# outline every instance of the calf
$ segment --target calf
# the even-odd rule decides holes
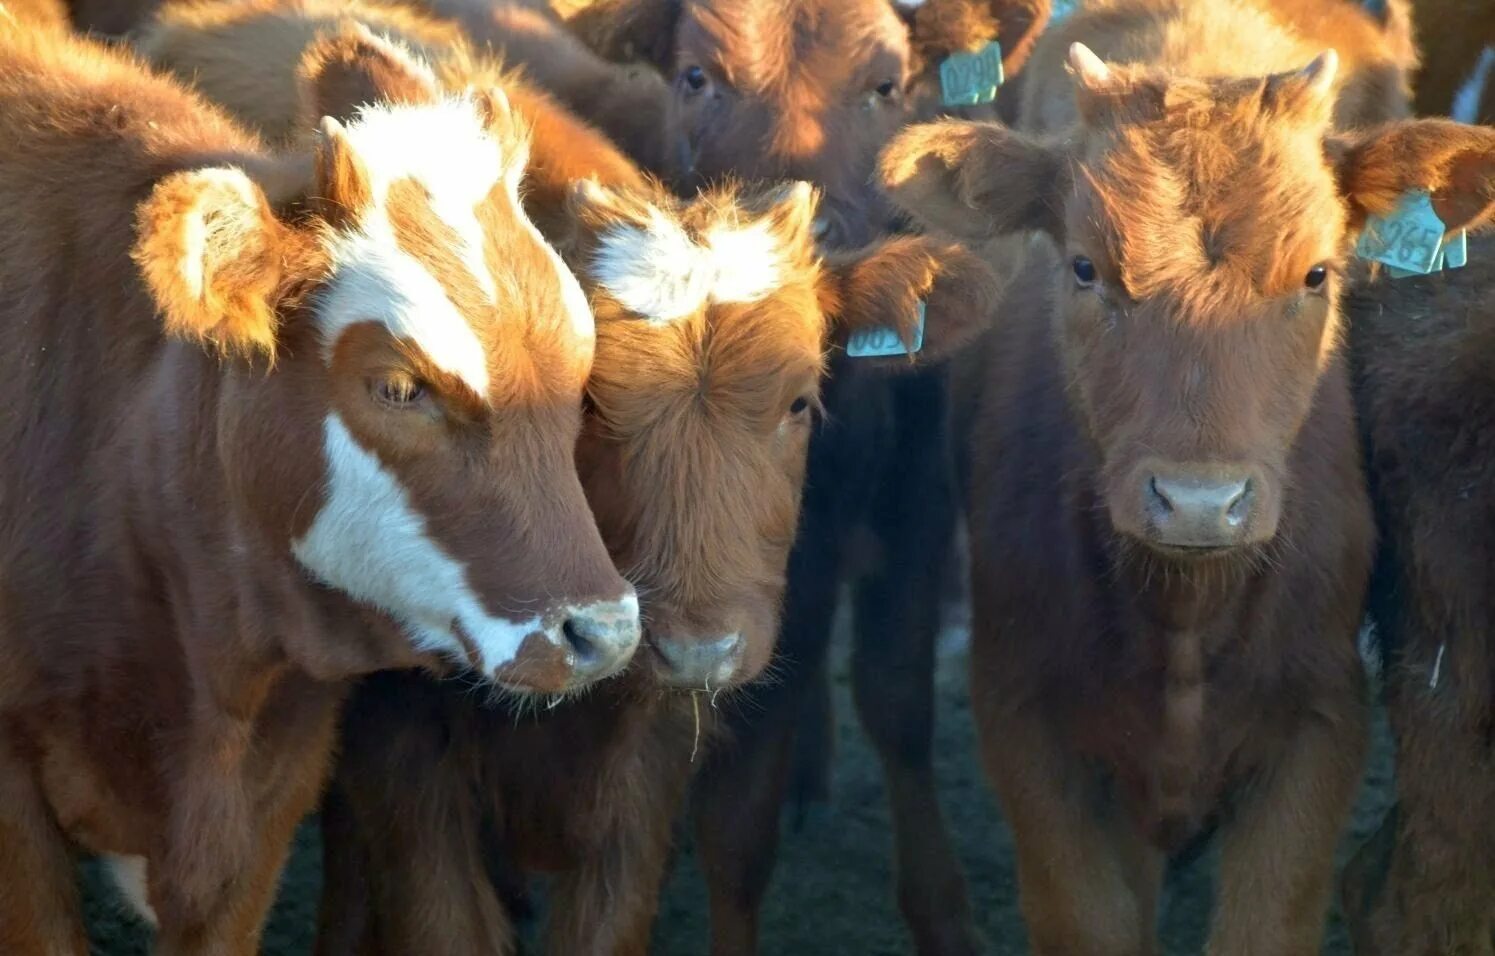
[[[1495,278],[1495,244],[1488,239],[1471,242],[1469,266],[1457,271],[1361,286],[1347,296],[1348,340],[1371,488],[1381,534],[1370,607],[1384,659],[1383,682],[1396,740],[1398,806],[1346,870],[1345,910],[1359,956],[1441,956],[1445,954],[1490,954],[1495,943],[1495,827],[1485,809],[1495,804],[1495,654],[1495,562],[1490,553],[1495,511],[1489,492],[1495,478],[1495,313],[1488,293]]]
[[[636,599],[609,559],[576,477],[573,452],[594,345],[594,319],[579,286],[518,208],[527,136],[498,90],[404,102],[322,124],[310,183],[298,163],[282,167],[215,109],[117,53],[54,31],[25,32],[0,22],[0,132],[20,149],[0,159],[0,196],[11,222],[0,238],[0,320],[6,333],[0,375],[10,396],[0,423],[0,655],[0,951],[11,954],[87,953],[69,849],[105,854],[135,906],[158,924],[158,953],[252,954],[296,823],[314,802],[325,777],[338,705],[352,677],[391,667],[459,668],[514,693],[566,693],[620,669],[639,639]]]
[[[959,343],[989,309],[992,290],[983,266],[947,243],[907,238],[823,261],[815,254],[811,226],[816,207],[808,187],[714,191],[685,203],[616,176],[608,145],[596,137],[545,143],[554,108],[535,108],[536,156],[566,152],[611,185],[581,188],[566,205],[566,248],[599,310],[599,356],[590,385],[594,412],[577,453],[587,490],[614,555],[648,596],[649,661],[589,696],[519,725],[507,710],[479,709],[462,691],[417,680],[373,681],[348,712],[345,754],[327,810],[328,875],[320,946],[323,952],[412,951],[438,939],[453,953],[506,947],[513,931],[482,865],[483,855],[511,869],[561,871],[548,942],[553,951],[644,951],[675,812],[717,703],[716,693],[758,675],[771,652],[825,350],[856,328],[880,324],[908,332],[917,296],[927,296],[922,359],[936,359]],[[312,60],[346,63],[361,55],[371,82],[398,91],[417,70],[391,46],[374,40],[349,53],[315,52]],[[215,30],[212,36],[176,35],[169,44],[179,62],[188,47],[199,77],[222,76],[212,50],[233,32]],[[444,781],[412,792],[406,782],[429,771]],[[553,222],[543,203],[540,190],[530,195],[536,217]],[[908,366],[901,358],[856,360],[872,366]],[[484,831],[495,838],[486,854],[473,855]],[[286,58],[260,48],[261,69]],[[321,20],[302,22],[307,43]],[[706,703],[671,689],[710,693]],[[268,14],[239,10],[244,24]],[[290,20],[308,7],[285,5]]]
[[[1037,243],[982,357],[966,466],[971,521],[973,614],[972,695],[986,764],[1015,836],[1022,907],[1036,953],[1154,953],[1159,886],[1166,858],[1219,825],[1223,842],[1210,953],[1317,953],[1332,875],[1334,845],[1359,781],[1365,731],[1364,687],[1356,641],[1373,540],[1343,359],[1339,353],[1341,263],[1368,214],[1385,213],[1407,190],[1425,187],[1450,230],[1487,219],[1495,132],[1428,119],[1336,134],[1334,115],[1361,116],[1387,82],[1376,46],[1342,26],[1334,38],[1312,33],[1313,18],[1265,4],[1133,2],[1087,8],[1038,44],[1028,74],[1024,121],[1054,131],[1045,138],[990,125],[949,123],[915,128],[894,141],[882,164],[893,197],[924,221],[978,240],[1033,229],[1049,237]],[[1349,78],[1338,84],[1338,56],[1326,52],[1300,70],[1241,77],[1238,64],[1279,70],[1344,37]],[[1086,43],[1134,63],[1107,66]]]
[[[957,517],[943,419],[943,382],[936,372],[880,382],[838,359],[826,388],[827,415],[812,444],[803,524],[791,562],[776,679],[753,688],[740,704],[727,704],[730,730],[697,787],[698,847],[711,892],[713,937],[718,954],[754,951],[757,913],[773,869],[781,805],[787,789],[802,803],[826,796],[832,719],[825,661],[832,621],[845,582],[852,584],[854,617],[853,679],[858,710],[885,766],[895,831],[899,902],[921,952],[966,953],[976,949],[962,876],[936,799],[932,767],[933,649]],[[608,56],[639,56],[669,77],[667,90],[642,78],[619,78],[617,67],[554,54],[553,28],[523,3],[487,5],[483,18],[463,17],[470,31],[493,42],[560,98],[615,134],[626,149],[684,189],[724,176],[750,178],[801,177],[819,184],[827,195],[815,231],[824,245],[856,245],[892,226],[893,212],[871,181],[876,153],[902,125],[940,112],[939,67],[950,56],[1000,40],[1007,75],[1018,71],[1047,19],[1047,0],[928,0],[921,4],[891,4],[884,0],[802,0],[773,4],[725,0],[599,2],[569,22]]]

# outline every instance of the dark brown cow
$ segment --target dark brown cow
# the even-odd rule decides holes
[[[1420,68],[1415,76],[1415,106],[1421,115],[1449,114],[1459,92],[1477,66],[1483,51],[1495,42],[1495,6],[1482,0],[1418,0],[1413,6],[1418,44],[1422,52]],[[1479,121],[1486,124],[1495,122],[1495,102],[1489,94],[1491,86],[1487,84],[1478,115]]]
[[[974,591],[972,693],[985,761],[1016,839],[1022,907],[1037,954],[1154,953],[1158,894],[1166,857],[1219,825],[1223,853],[1211,954],[1313,954],[1320,946],[1336,841],[1358,784],[1365,730],[1365,697],[1356,641],[1373,535],[1359,464],[1337,304],[1344,258],[1368,214],[1385,212],[1409,189],[1426,188],[1451,229],[1488,219],[1495,132],[1429,119],[1337,135],[1334,114],[1360,116],[1385,90],[1392,53],[1345,27],[1353,8],[1319,19],[1271,4],[1118,2],[1086,8],[1040,42],[1030,65],[1024,122],[1055,131],[1042,138],[991,125],[949,123],[915,128],[890,146],[882,168],[897,201],[929,223],[978,239],[1030,230],[1043,232],[986,345],[967,460]],[[1344,40],[1348,76],[1341,85],[1332,51],[1293,71],[1324,45]],[[1313,22],[1337,24],[1332,37],[1311,32]],[[1079,40],[1128,65],[1107,65]],[[1243,77],[1242,68],[1286,71]]]
[[[636,596],[611,563],[577,480],[573,452],[594,345],[594,319],[580,288],[517,205],[528,137],[498,90],[369,109],[347,124],[323,123],[311,183],[298,162],[281,166],[215,109],[115,52],[53,31],[26,32],[0,22],[0,134],[13,145],[0,162],[0,197],[9,218],[0,240],[0,376],[9,395],[0,428],[0,657],[0,951],[19,956],[86,953],[70,847],[105,855],[134,905],[157,922],[160,954],[253,954],[294,826],[314,802],[326,775],[338,705],[352,677],[391,667],[462,668],[515,692],[565,693],[620,669],[639,640]]]
[[[1346,298],[1349,342],[1371,485],[1381,536],[1370,609],[1383,653],[1383,680],[1396,741],[1398,805],[1347,871],[1345,907],[1358,956],[1487,956],[1495,951],[1495,824],[1489,811],[1495,804],[1495,561],[1490,550],[1495,521],[1495,337],[1495,241],[1471,241],[1469,265],[1462,270],[1359,287]]]
[[[652,663],[584,699],[519,723],[507,709],[480,710],[464,692],[416,680],[373,682],[348,714],[346,755],[327,811],[329,894],[323,920],[323,952],[404,952],[436,944],[455,952],[502,949],[512,932],[475,852],[485,831],[497,839],[488,856],[514,869],[561,872],[549,942],[553,951],[644,951],[675,813],[697,754],[704,754],[718,692],[757,675],[772,649],[806,450],[825,349],[858,325],[908,326],[915,296],[928,294],[923,358],[935,359],[971,335],[990,307],[990,281],[977,262],[946,243],[906,238],[822,262],[814,253],[809,189],[717,190],[685,203],[639,186],[636,173],[629,189],[582,190],[570,203],[567,251],[590,290],[602,324],[591,389],[595,413],[577,453],[606,541],[646,595]],[[186,25],[154,35],[153,46],[203,78],[232,75],[215,62],[214,47],[238,62],[231,20],[241,19],[247,35],[290,35],[284,21],[271,31],[241,7],[198,36]],[[616,169],[605,141],[572,131],[559,143],[536,142],[537,158],[563,152],[615,183]],[[309,44],[329,4],[284,4],[288,20],[307,13],[301,41]],[[388,48],[365,45],[370,73],[386,85],[397,71]],[[235,107],[257,116],[263,105],[236,99],[251,87],[237,81],[222,88]],[[430,772],[445,783],[410,789],[411,774]],[[272,69],[286,57],[260,49],[257,70]],[[553,121],[537,112],[528,114],[541,138]],[[440,60],[435,71],[460,86],[462,79]],[[702,700],[662,690],[699,689]]]

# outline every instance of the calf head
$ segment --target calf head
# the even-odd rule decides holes
[[[664,121],[665,155],[672,157],[671,179],[690,187],[727,175],[767,180],[804,179],[818,184],[825,196],[817,225],[824,243],[852,247],[868,241],[888,224],[890,210],[871,182],[877,152],[897,130],[921,114],[931,116],[938,101],[938,65],[951,53],[977,49],[1000,36],[1009,73],[1017,69],[1047,18],[1048,0],[930,0],[902,5],[880,0],[622,0],[599,5],[597,17],[606,19],[615,31],[605,44],[613,54],[644,53],[674,81],[674,95]]]
[[[566,250],[588,289],[597,318],[597,356],[589,386],[592,407],[578,452],[579,470],[609,549],[643,594],[649,658],[665,684],[706,690],[742,682],[760,674],[772,653],[788,555],[795,534],[807,449],[827,352],[864,327],[887,326],[907,342],[914,336],[920,299],[926,303],[921,361],[937,360],[973,336],[995,301],[994,283],[984,265],[954,245],[923,238],[902,238],[825,262],[817,257],[812,232],[817,197],[804,182],[757,191],[715,189],[687,202],[660,192],[621,191],[587,182],[577,186],[572,201],[576,240]],[[851,360],[892,371],[912,364],[902,356]]]
[[[1061,249],[1055,276],[1055,336],[1076,417],[1098,452],[1100,492],[1116,529],[1169,555],[1210,554],[1263,543],[1274,537],[1285,498],[1293,493],[1288,460],[1337,345],[1342,265],[1368,214],[1387,212],[1407,189],[1427,189],[1448,230],[1483,224],[1490,216],[1495,170],[1495,131],[1436,120],[1410,121],[1339,136],[1330,129],[1337,58],[1331,50],[1298,72],[1256,78],[1198,80],[1106,65],[1077,44],[1070,55],[1081,120],[1063,139],[1039,140],[995,125],[948,122],[913,128],[894,142],[882,157],[882,175],[895,200],[926,222],[976,240],[1029,229],[1047,232]]]
[[[224,350],[217,451],[230,484],[229,508],[249,541],[326,589],[336,612],[368,619],[381,665],[441,659],[518,689],[560,692],[621,669],[639,640],[636,597],[605,552],[574,469],[582,394],[594,355],[594,317],[575,279],[521,212],[517,191],[526,163],[527,135],[497,90],[443,98],[429,77],[405,87],[398,105],[364,107],[347,125],[324,120],[315,150],[315,182],[295,217],[278,217],[255,182],[237,167],[205,168],[163,179],[140,209],[137,259],[169,331]],[[306,646],[306,656],[336,654],[332,649]]]

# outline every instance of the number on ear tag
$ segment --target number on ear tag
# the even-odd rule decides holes
[[[1446,227],[1432,207],[1429,191],[1416,189],[1405,194],[1392,211],[1384,216],[1373,216],[1369,218],[1357,244],[1356,253],[1359,257],[1375,261],[1411,273],[1427,273],[1434,270]]]
[[[941,63],[939,70],[943,105],[951,107],[987,104],[995,99],[998,88],[1004,80],[1000,42],[992,41],[976,53],[953,53]]]
[[[860,330],[850,335],[846,348],[848,357],[878,357],[914,354],[920,351],[923,343],[925,324],[925,303],[921,300],[917,304],[917,315],[911,348],[905,347],[896,329],[883,326]]]

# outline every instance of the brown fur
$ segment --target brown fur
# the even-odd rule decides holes
[[[1372,488],[1381,534],[1371,612],[1383,653],[1385,690],[1396,740],[1398,806],[1347,870],[1345,907],[1358,956],[1489,956],[1495,946],[1495,830],[1485,809],[1495,803],[1495,660],[1490,647],[1495,628],[1495,565],[1489,553],[1495,510],[1492,506],[1491,444],[1495,439],[1495,328],[1488,290],[1495,277],[1490,239],[1472,241],[1469,266],[1448,273],[1366,285],[1348,297],[1349,342]]]
[[[1023,909],[1036,953],[1156,953],[1155,918],[1164,856],[1219,824],[1223,855],[1211,953],[1316,953],[1338,836],[1359,778],[1365,708],[1355,638],[1370,557],[1371,527],[1358,466],[1346,371],[1339,353],[1338,275],[1315,290],[1304,279],[1317,262],[1337,271],[1363,221],[1410,187],[1432,188],[1452,227],[1488,220],[1492,133],[1431,120],[1337,134],[1334,125],[1364,116],[1359,75],[1386,65],[1372,44],[1345,44],[1344,82],[1325,88],[1321,63],[1297,73],[1248,74],[1304,62],[1340,36],[1311,31],[1312,19],[1273,3],[1094,2],[1039,43],[1029,67],[1021,133],[993,126],[946,123],[908,131],[884,154],[883,174],[897,201],[923,220],[975,239],[1041,230],[986,347],[968,417],[975,418],[965,465],[972,529],[974,615],[972,689],[986,764],[1016,836]],[[1248,511],[1207,558],[1179,554],[1147,489],[1178,473],[1204,483],[1223,473],[1248,479]],[[1065,47],[1077,40],[1123,63],[1094,71]],[[1076,281],[1077,255],[1093,262],[1094,285]],[[1261,53],[1242,58],[1239,41],[1248,36]]]
[[[9,219],[0,244],[6,348],[0,362],[12,399],[0,430],[8,449],[0,499],[0,781],[0,836],[0,950],[19,956],[85,951],[70,849],[145,857],[160,954],[253,954],[294,826],[314,802],[327,770],[336,712],[349,678],[387,667],[447,666],[415,648],[401,626],[377,609],[313,582],[290,554],[317,512],[327,479],[322,423],[332,409],[398,480],[431,537],[470,570],[470,588],[493,607],[613,597],[622,589],[581,493],[571,453],[591,350],[560,307],[559,275],[500,195],[480,207],[486,238],[503,242],[518,313],[468,316],[493,352],[492,369],[539,385],[479,398],[429,365],[420,349],[367,322],[348,331],[325,362],[313,319],[329,264],[321,241],[337,227],[319,211],[339,202],[350,222],[367,213],[343,182],[304,181],[293,214],[275,213],[259,185],[288,177],[253,137],[179,87],[116,52],[54,32],[25,32],[0,22],[0,130],[18,149],[0,161],[0,190]],[[370,384],[394,368],[426,380],[425,415],[393,421],[370,410]],[[506,681],[556,690],[551,664],[519,656]],[[489,114],[489,132],[520,156],[524,138],[506,115]],[[357,168],[336,158],[347,146],[330,126],[319,146],[322,168]],[[470,468],[474,448],[502,466]]]

